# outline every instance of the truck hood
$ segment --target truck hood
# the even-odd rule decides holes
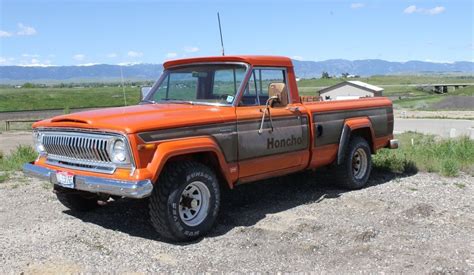
[[[49,128],[53,127],[80,128],[117,131],[129,134],[155,129],[173,128],[187,126],[225,122],[235,119],[235,110],[233,107],[183,104],[151,104],[101,109],[81,112],[58,116],[37,122],[33,126],[33,128]]]

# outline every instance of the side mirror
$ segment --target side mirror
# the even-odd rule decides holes
[[[140,100],[143,100],[149,93],[150,92],[152,87],[146,86],[142,87],[141,88]]]
[[[263,127],[265,119],[266,114],[268,111],[270,122],[271,128],[271,132],[273,132],[274,126],[273,128],[273,123],[271,114],[270,109],[275,101],[279,101],[279,97],[275,95],[268,98],[268,99],[266,102],[265,108],[263,111],[262,118],[260,126],[258,133],[261,134],[263,131]]]
[[[270,83],[268,87],[268,93],[270,97],[271,98],[275,97],[277,98],[273,100],[271,104],[271,107],[285,107],[287,106],[289,102],[288,95],[288,91],[285,83]]]

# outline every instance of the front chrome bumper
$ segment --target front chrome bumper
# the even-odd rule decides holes
[[[74,189],[84,191],[95,193],[101,193],[138,199],[146,197],[150,195],[154,186],[150,180],[128,181],[119,180],[97,177],[75,175],[74,180]],[[23,172],[27,175],[47,180],[55,184],[57,183],[56,178],[56,172],[55,170],[28,163],[23,165]]]

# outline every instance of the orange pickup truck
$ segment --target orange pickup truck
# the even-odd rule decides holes
[[[139,105],[82,112],[54,117],[34,124],[35,147],[39,154],[36,161],[24,165],[24,173],[51,181],[59,201],[72,210],[85,211],[98,207],[98,202],[125,197],[138,199],[149,198],[149,211],[152,224],[163,238],[173,241],[189,241],[205,234],[212,228],[218,214],[222,189],[254,181],[325,166],[334,166],[336,182],[349,189],[362,188],[368,180],[371,170],[371,155],[381,148],[398,148],[398,141],[393,138],[393,113],[391,100],[382,97],[347,100],[303,102],[299,95],[293,65],[289,58],[268,56],[222,56],[182,59],[165,62],[162,75]]]

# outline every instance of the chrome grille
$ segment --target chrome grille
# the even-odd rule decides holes
[[[97,162],[111,162],[111,160],[108,149],[112,141],[110,137],[97,135],[96,136],[90,135],[73,134],[49,133],[45,133],[43,137],[42,142],[48,155],[53,155],[65,157],[73,159],[86,160]]]

